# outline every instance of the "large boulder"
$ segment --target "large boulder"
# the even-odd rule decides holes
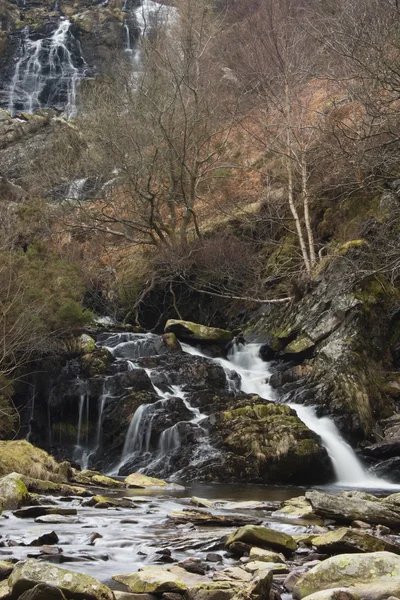
[[[174,333],[177,338],[190,341],[220,343],[227,343],[233,340],[233,333],[227,330],[209,327],[188,321],[170,319],[167,322],[164,329],[165,333]]]
[[[29,501],[30,497],[29,493],[19,473],[10,473],[10,474],[0,478],[0,507],[6,510],[12,510],[17,509],[25,503]]]
[[[37,479],[52,481],[64,481],[66,477],[66,463],[59,463],[46,452],[43,450],[34,446],[25,440],[16,440],[12,441],[0,441],[0,476],[15,472]]]
[[[360,492],[343,492],[337,496],[330,495],[316,491],[306,492],[305,497],[310,503],[314,511],[318,514],[326,518],[331,518],[344,523],[350,523],[355,520],[361,520],[369,523],[385,525],[389,527],[395,527],[400,525],[400,506],[389,500],[389,498],[381,500],[371,495]]]
[[[362,530],[346,528],[341,528],[315,537],[312,542],[319,552],[327,554],[334,554],[354,552],[370,552],[385,551],[392,552],[396,554],[400,554],[400,547],[381,538],[376,537]]]
[[[219,412],[213,420],[212,427],[217,447],[222,447],[226,454],[221,475],[225,478],[253,481],[261,481],[268,483],[289,482],[303,484],[307,483],[312,484],[329,481],[332,477],[332,466],[325,450],[321,445],[318,436],[308,429],[289,406],[263,401],[255,395],[254,399],[241,400],[239,407]]]
[[[349,593],[358,595],[365,600],[382,600],[392,596],[398,596],[400,592],[400,556],[387,552],[376,552],[364,554],[344,554],[329,558],[314,567],[299,579],[293,590],[293,600],[299,600],[319,591],[335,588],[346,588]]]
[[[12,573],[9,578],[9,586],[13,597],[18,597],[24,592],[34,587],[40,583],[44,583],[60,589],[67,599],[83,598],[86,600],[114,600],[114,595],[110,589],[95,579],[87,575],[80,573],[67,570],[46,562],[39,562],[32,559],[25,560],[27,561],[17,563]]]
[[[252,525],[246,525],[238,529],[229,536],[226,541],[226,546],[229,547],[236,542],[239,542],[253,546],[281,551],[286,554],[290,553],[296,549],[296,542],[290,535],[267,527]]]
[[[184,490],[184,487],[180,485],[172,483],[169,483],[163,480],[152,477],[147,476],[140,473],[132,473],[125,478],[125,483],[128,488],[134,488],[147,489],[145,488],[168,490]]]

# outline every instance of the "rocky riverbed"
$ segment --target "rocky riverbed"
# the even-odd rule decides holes
[[[382,498],[361,491],[315,490],[261,486],[222,486],[214,485],[186,487],[132,474],[124,481],[110,479],[94,472],[69,472],[69,482],[53,483],[18,474],[9,474],[0,478],[0,493],[3,512],[0,521],[0,598],[29,600],[62,599],[178,600],[283,599],[333,600],[382,599],[400,594],[400,494],[396,493]],[[329,589],[345,589],[344,595],[336,596]],[[39,488],[53,488],[51,493],[38,493]]]

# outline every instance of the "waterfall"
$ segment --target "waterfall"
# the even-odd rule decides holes
[[[35,39],[35,33],[30,31],[29,27],[25,26],[21,33],[21,39],[20,54],[9,89],[8,100],[8,110],[13,115],[19,112],[26,112],[31,113],[39,108],[54,108],[65,111],[68,118],[76,116],[76,93],[79,80],[84,76],[85,63],[82,57],[80,46],[70,30],[71,24],[69,20],[61,18],[56,28],[50,37]]]
[[[298,417],[304,422],[307,427],[318,435],[332,462],[338,485],[367,488],[394,489],[394,485],[387,481],[373,476],[366,472],[353,450],[344,440],[332,420],[328,417],[318,418],[313,408],[295,404],[289,404],[297,413]],[[222,358],[212,359],[224,367],[228,377],[232,367],[241,377],[241,391],[251,394],[256,394],[267,400],[275,400],[275,394],[268,382],[270,375],[268,364],[261,359],[260,354],[261,344],[235,344],[230,350],[227,360]],[[186,344],[182,344],[182,349],[191,354],[206,357],[202,352]]]
[[[82,426],[83,416],[84,407],[86,396],[86,391],[80,395],[79,405],[78,422],[77,437],[77,441],[76,443],[77,447],[80,447],[81,437]]]

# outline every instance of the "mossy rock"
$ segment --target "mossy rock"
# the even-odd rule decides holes
[[[182,339],[190,341],[221,343],[227,343],[233,340],[233,334],[231,331],[210,327],[187,321],[175,320],[171,319],[167,321],[164,329],[165,333],[174,333],[178,339]]]
[[[123,575],[114,575],[113,579],[127,586],[132,593],[141,594],[153,593],[158,594],[169,592],[181,594],[186,592],[188,588],[185,582],[176,574],[172,573],[165,568],[161,567],[146,566],[140,572]]]
[[[90,377],[96,377],[105,375],[109,372],[110,366],[114,359],[110,351],[106,348],[96,348],[90,352],[83,355],[81,359],[83,369],[85,374]]]
[[[12,441],[0,441],[0,476],[13,472],[19,473],[35,479],[59,482],[65,480],[65,472],[61,464],[56,462],[47,452],[34,446],[25,440],[16,440]]]
[[[21,476],[29,492],[33,492],[41,494],[50,493],[51,495],[72,496],[76,496],[83,497],[91,495],[84,487],[54,482],[35,479],[25,476]]]
[[[0,580],[2,580],[6,579],[10,575],[14,568],[14,564],[10,562],[2,560],[0,560]]]
[[[31,559],[17,563],[8,581],[11,592],[13,597],[18,597],[25,591],[34,587],[39,583],[45,583],[59,588],[68,600],[74,600],[77,598],[85,598],[85,600],[115,600],[112,591],[107,587],[88,575],[63,569],[53,564],[38,561]]]
[[[309,350],[315,346],[315,342],[310,338],[306,334],[299,336],[291,342],[284,348],[284,352],[290,354],[299,354],[308,350]]]
[[[19,508],[30,500],[30,495],[22,479],[22,476],[18,473],[11,473],[0,478],[0,496],[2,499],[2,504],[1,508],[7,510],[13,510]]]
[[[342,554],[323,561],[302,576],[293,589],[293,600],[299,600],[319,591],[344,587],[349,593],[358,595],[365,600],[382,600],[392,596],[398,596],[400,592],[400,556],[387,552],[376,552],[361,554]]]
[[[296,548],[296,543],[292,536],[267,527],[252,525],[248,525],[241,527],[231,534],[226,540],[225,544],[227,548],[234,543],[238,542],[263,548],[274,549],[281,551],[286,554],[293,552]]]
[[[116,479],[103,475],[99,472],[95,471],[87,470],[80,471],[74,470],[72,478],[74,482],[84,485],[94,486],[108,488],[125,488],[126,484]]]
[[[346,528],[340,528],[340,529],[329,532],[314,538],[312,542],[319,552],[327,554],[334,554],[354,552],[356,553],[363,552],[370,552],[385,551],[392,552],[396,554],[400,554],[400,547],[381,538],[378,538],[361,530]]]

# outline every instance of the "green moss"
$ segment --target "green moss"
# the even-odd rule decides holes
[[[354,239],[346,242],[340,246],[338,250],[339,254],[344,255],[345,255],[351,250],[355,248],[359,248],[365,245],[368,245],[366,241],[362,239]]]
[[[285,352],[290,353],[300,353],[312,348],[316,344],[306,335],[301,335],[294,340],[285,347]]]

